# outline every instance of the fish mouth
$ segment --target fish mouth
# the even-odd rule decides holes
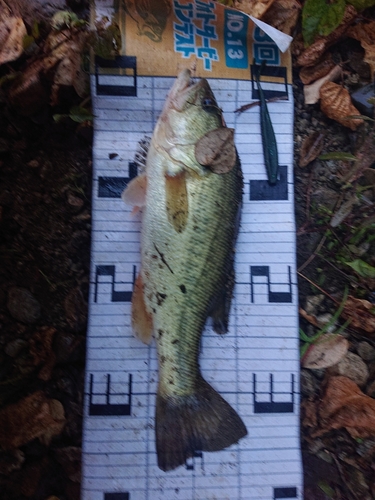
[[[170,92],[169,101],[171,107],[178,111],[182,111],[187,103],[196,104],[196,98],[198,93],[201,88],[207,85],[206,79],[201,79],[196,82],[192,79],[190,70],[184,68],[179,74]]]

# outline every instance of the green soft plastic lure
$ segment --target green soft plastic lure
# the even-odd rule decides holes
[[[260,76],[262,69],[264,66],[264,62],[259,66],[255,66],[254,76],[258,86],[260,106],[260,120],[264,160],[269,184],[274,185],[277,183],[279,172],[278,154],[276,138],[270,117],[266,101],[260,82]]]

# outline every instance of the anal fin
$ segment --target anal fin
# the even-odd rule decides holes
[[[153,325],[152,316],[147,312],[144,297],[144,286],[141,274],[139,274],[134,284],[132,299],[132,327],[136,337],[144,343],[148,344],[152,341]]]

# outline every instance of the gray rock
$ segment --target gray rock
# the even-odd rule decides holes
[[[28,346],[28,345],[27,341],[18,338],[8,342],[5,348],[5,353],[9,356],[13,358],[15,358],[22,350]]]
[[[316,391],[317,383],[316,379],[314,377],[309,370],[303,369],[302,369],[300,374],[301,390],[302,395],[309,397],[314,395]]]
[[[324,295],[322,294],[317,294],[319,295],[308,296],[306,297],[305,310],[308,314],[312,315],[316,315],[319,307],[322,302],[324,299]]]
[[[41,311],[41,307],[39,303],[32,293],[28,290],[24,288],[20,287],[11,287],[8,292],[8,299],[7,306],[9,311],[13,318],[20,322],[27,323],[34,323],[40,317]]]
[[[358,344],[357,351],[358,355],[364,360],[369,361],[375,360],[375,348],[365,341],[363,341]]]
[[[369,371],[366,364],[364,362],[358,355],[351,352],[348,352],[346,356],[336,365],[328,369],[330,374],[345,376],[354,381],[358,386],[363,387],[366,383],[369,377]]]

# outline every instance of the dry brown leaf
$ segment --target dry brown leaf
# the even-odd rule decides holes
[[[314,104],[319,101],[320,95],[320,90],[325,83],[331,81],[338,79],[341,74],[341,68],[338,64],[330,70],[330,72],[321,78],[315,81],[309,85],[305,85],[303,89],[304,91],[304,96],[305,104]]]
[[[342,315],[345,319],[350,319],[351,321],[350,326],[354,328],[358,328],[363,330],[370,334],[375,332],[375,312],[374,314],[375,305],[366,300],[362,299],[358,299],[349,295],[346,302]]]
[[[325,134],[317,131],[315,131],[304,139],[302,143],[300,151],[300,155],[299,166],[304,167],[317,158],[323,149]]]
[[[320,326],[315,316],[308,314],[305,310],[300,307],[299,310],[299,314],[310,323],[314,326],[317,327],[319,327]]]
[[[23,40],[27,33],[25,25],[21,17],[17,17],[6,14],[6,11],[1,10],[0,15],[2,18],[0,25],[0,64],[3,64],[7,62],[13,61],[19,58],[23,51]]]
[[[360,41],[361,45],[365,51],[364,61],[370,65],[371,70],[371,74],[374,74],[375,68],[375,20],[367,23],[361,23],[357,24],[349,29],[347,33],[348,36]]]
[[[345,34],[349,25],[353,22],[357,15],[356,9],[352,5],[347,5],[342,22],[330,35],[318,39],[301,53],[297,59],[297,64],[300,66],[310,66],[316,63],[324,52],[327,49],[337,41]]]
[[[58,93],[61,86],[73,86],[78,94],[82,97],[85,93],[88,87],[86,74],[81,70],[81,56],[87,36],[86,32],[71,30],[65,30],[61,31],[51,31],[46,40],[44,50],[46,57],[44,58],[45,72],[52,68],[55,68],[51,96],[51,104],[55,106],[58,102]]]
[[[53,436],[60,434],[65,424],[64,409],[59,401],[52,399],[48,399],[42,391],[37,391],[18,402],[10,405],[0,411],[0,448],[6,450],[19,447],[38,437],[44,443],[49,443]]]
[[[363,123],[363,119],[346,118],[351,115],[360,115],[360,113],[352,103],[349,93],[345,88],[332,82],[327,82],[320,88],[321,109],[329,118],[333,119],[352,130],[356,130],[357,127]]]
[[[297,0],[274,0],[271,6],[262,17],[261,20],[281,31],[289,35],[292,35],[298,19],[300,13],[301,7],[301,3]]]
[[[209,167],[211,171],[217,174],[223,174],[229,172],[235,166],[237,154],[234,142],[234,129],[224,127],[220,127],[205,134],[195,145],[195,156],[197,161],[202,165]]]
[[[234,9],[240,10],[248,14],[257,18],[261,18],[270,7],[274,0],[234,0],[233,5]]]
[[[330,334],[332,333],[322,335],[317,342],[311,345],[306,352],[301,361],[302,367],[310,369],[320,369],[327,368],[336,364],[345,357],[349,347],[349,343],[343,336],[336,334]]]
[[[322,60],[315,65],[302,67],[299,73],[299,76],[303,84],[306,85],[310,84],[315,81],[327,75],[331,71],[334,66],[335,68],[335,63],[332,58],[332,55],[329,53],[322,58]]]
[[[354,382],[348,378],[343,376],[337,376],[329,379],[322,401],[319,408],[321,431],[318,431],[319,434],[335,429],[346,428],[353,438],[375,436],[375,400],[364,394]]]

